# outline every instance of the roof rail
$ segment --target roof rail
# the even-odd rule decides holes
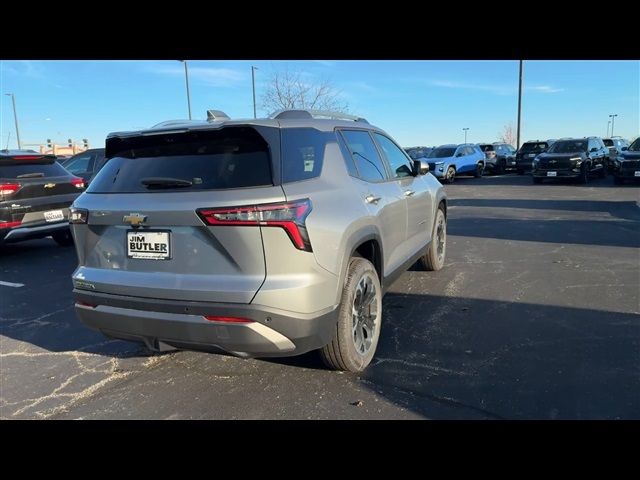
[[[369,123],[365,118],[340,112],[306,109],[285,109],[274,112],[270,116],[270,118],[279,120],[288,119],[302,119],[325,118],[339,120],[347,120],[364,123]]]
[[[207,120],[208,122],[219,121],[230,120],[230,117],[225,113],[221,111],[217,110],[207,110]]]

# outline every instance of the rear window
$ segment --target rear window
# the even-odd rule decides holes
[[[290,128],[281,130],[282,179],[283,183],[293,182],[310,179],[320,175],[322,167],[325,148],[328,141],[335,141],[335,133],[331,132],[329,133],[310,128]]]
[[[19,178],[23,175],[41,174],[45,177],[69,176],[69,172],[66,170],[57,162],[44,164],[40,163],[17,163],[14,165],[0,165],[0,178],[11,179],[15,179]]]
[[[263,137],[251,127],[228,127],[214,131],[193,131],[186,133],[144,136],[121,140],[121,150],[113,155],[91,182],[88,193],[144,193],[160,191],[186,191],[243,188],[273,185],[269,147]],[[117,150],[119,140],[111,140],[115,143],[111,148]]]
[[[521,150],[523,152],[539,152],[547,148],[548,144],[545,142],[541,142],[539,143],[526,143],[522,145]]]
[[[486,144],[481,144],[479,146],[482,152],[487,152],[494,151],[495,149],[494,145]]]
[[[614,144],[613,140],[608,139],[604,139],[603,142],[605,145],[605,146],[609,147],[614,146]]]

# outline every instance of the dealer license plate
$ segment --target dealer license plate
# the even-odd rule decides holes
[[[127,231],[127,258],[157,260],[165,260],[171,258],[170,241],[170,231]]]

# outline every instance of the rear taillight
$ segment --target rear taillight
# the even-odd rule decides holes
[[[75,187],[79,189],[83,189],[85,188],[85,184],[83,179],[81,178],[76,178],[78,177],[71,179],[71,184],[75,186]]]
[[[209,321],[228,323],[251,323],[254,321],[252,320],[240,317],[217,316],[216,316],[204,316],[202,317]]]
[[[93,304],[82,301],[77,301],[76,304],[76,306],[80,306],[90,308],[95,308],[98,306],[95,304]]]
[[[14,194],[22,187],[19,183],[0,183],[0,195],[6,196]]]
[[[44,157],[41,155],[22,155],[18,156],[14,156],[14,160],[22,161],[25,160],[27,161],[38,160],[42,159]]]
[[[89,212],[85,209],[75,208],[71,208],[69,212],[69,223],[74,224],[86,224],[88,220],[88,216]]]
[[[20,221],[10,221],[8,222],[0,221],[0,228],[12,228],[20,226],[22,222]]]
[[[283,228],[286,232],[296,248],[306,251],[312,251],[306,228],[305,221],[312,209],[310,199],[302,199],[297,201],[245,206],[208,209],[198,209],[197,213],[206,224],[214,226],[222,225],[235,226],[267,226]]]

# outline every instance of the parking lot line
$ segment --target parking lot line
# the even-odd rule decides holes
[[[18,283],[14,283],[10,282],[0,281],[0,285],[5,286],[16,288],[19,288],[24,286],[24,284]]]

